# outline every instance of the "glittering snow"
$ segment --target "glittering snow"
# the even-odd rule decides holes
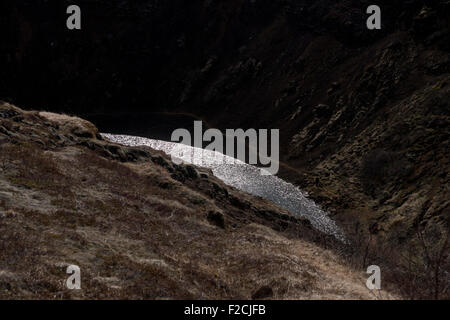
[[[104,138],[123,145],[132,146],[148,146],[154,149],[162,151],[172,156],[172,159],[180,159],[184,162],[211,169],[214,175],[220,179],[226,184],[253,195],[259,196],[269,200],[278,205],[288,210],[295,215],[305,217],[309,219],[314,227],[322,231],[332,235],[341,240],[345,239],[343,233],[333,220],[316,204],[310,199],[297,187],[273,175],[261,175],[261,168],[256,167],[214,151],[201,149],[177,143],[133,136],[106,134],[102,134]]]

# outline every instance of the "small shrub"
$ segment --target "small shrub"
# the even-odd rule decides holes
[[[449,232],[447,226],[434,226],[430,228],[424,229],[417,228],[416,233],[412,232],[410,241],[404,245],[379,237],[372,237],[356,227],[354,231],[347,234],[351,245],[344,251],[350,263],[357,269],[365,268],[370,265],[379,265],[382,271],[383,290],[395,292],[408,299],[441,299],[448,300],[450,296],[450,279]]]

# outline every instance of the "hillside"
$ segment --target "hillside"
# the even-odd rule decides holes
[[[334,240],[312,229],[307,220],[299,219],[262,199],[243,194],[223,184],[208,172],[191,166],[176,166],[163,154],[148,148],[129,148],[103,141],[92,123],[74,117],[44,112],[27,112],[2,102],[0,111],[0,299],[45,299],[89,298],[100,299],[238,299],[263,298],[288,299],[372,299],[376,297],[394,298],[384,291],[375,295],[366,290],[364,272],[353,271],[336,253],[324,247],[337,247]],[[65,288],[66,267],[73,264],[81,268],[82,290],[71,291]]]

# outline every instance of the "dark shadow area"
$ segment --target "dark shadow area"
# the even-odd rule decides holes
[[[95,124],[101,132],[119,134],[138,136],[167,141],[171,141],[171,135],[173,131],[179,128],[183,128],[193,132],[194,121],[200,120],[191,115],[181,114],[155,113],[119,113],[115,114],[91,114],[83,117]]]

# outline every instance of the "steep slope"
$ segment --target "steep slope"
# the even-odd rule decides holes
[[[87,121],[63,115],[41,112],[26,112],[6,103],[0,103],[0,299],[21,298],[73,298],[180,299],[265,298],[288,299],[371,299],[377,297],[367,290],[363,273],[352,271],[336,254],[323,246],[333,247],[333,240],[311,228],[307,221],[298,219],[262,199],[249,196],[226,186],[202,169],[172,164],[165,155],[148,148],[129,148],[103,141],[94,126]],[[65,286],[67,266],[73,264],[81,268],[82,290],[69,291]],[[394,298],[382,290],[382,298]]]

